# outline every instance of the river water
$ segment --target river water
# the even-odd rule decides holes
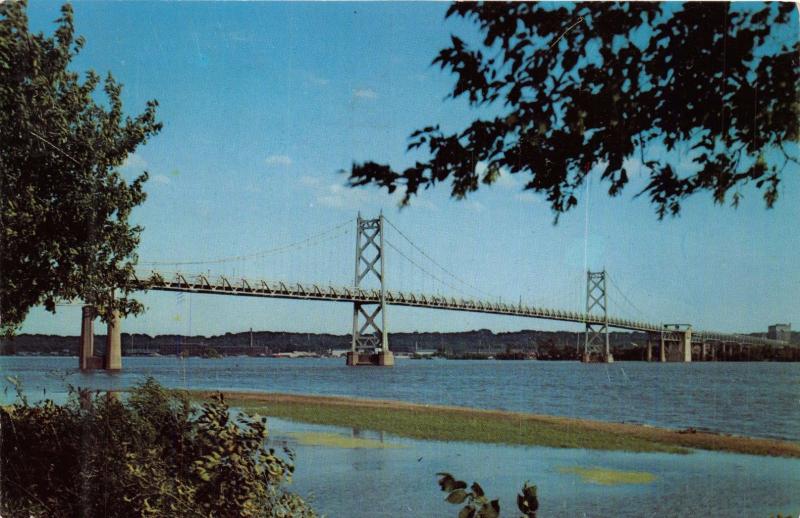
[[[193,389],[221,389],[350,396],[517,411],[646,424],[674,428],[691,427],[743,435],[800,440],[800,364],[759,362],[749,363],[670,363],[620,362],[612,364],[583,364],[576,362],[419,360],[399,360],[394,368],[347,368],[342,359],[286,359],[235,357],[216,359],[161,357],[125,357],[123,372],[117,374],[95,373],[83,374],[76,370],[77,359],[73,357],[13,357],[0,357],[2,371],[19,376],[33,395],[45,388],[51,395],[65,390],[66,383],[93,388],[125,388],[151,375],[169,387]]]
[[[800,365],[787,363],[658,363],[623,362],[607,365],[587,365],[574,362],[402,360],[393,368],[347,368],[341,359],[280,359],[235,357],[216,360],[125,357],[123,373],[79,373],[75,357],[0,357],[1,371],[21,379],[29,398],[64,399],[67,385],[97,388],[126,388],[150,375],[169,387],[193,389],[221,389],[352,396],[498,409],[647,424],[673,428],[691,427],[743,435],[800,440]],[[527,479],[539,486],[542,516],[765,516],[800,512],[800,461],[698,451],[690,455],[647,454],[420,441],[339,428],[308,425],[270,419],[271,440],[297,450],[297,473],[293,489],[314,500],[315,508],[329,516],[456,516],[458,507],[444,503],[434,473],[442,471],[481,482],[489,495],[500,497],[505,516],[513,516],[515,493]],[[330,447],[298,440],[296,433],[371,436],[394,448]],[[647,483],[604,485],[575,474],[574,468],[646,472],[655,478]],[[13,399],[10,389],[0,396],[5,403]]]

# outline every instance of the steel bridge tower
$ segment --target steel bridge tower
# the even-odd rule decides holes
[[[581,359],[582,362],[589,362],[600,361],[608,363],[614,362],[610,350],[608,329],[607,286],[606,270],[598,272],[587,271],[586,316],[598,316],[602,317],[601,323],[593,322],[586,322],[584,349]]]
[[[377,219],[362,219],[359,212],[357,222],[354,287],[359,287],[366,277],[375,278],[380,282],[380,297],[378,303],[354,302],[351,352],[347,355],[347,365],[373,365],[390,366],[394,364],[393,353],[389,350],[385,293],[384,218],[382,212]]]

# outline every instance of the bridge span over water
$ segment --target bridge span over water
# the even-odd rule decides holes
[[[693,350],[701,359],[716,359],[725,355],[727,348],[756,346],[783,347],[787,343],[754,336],[697,330],[688,324],[664,324],[618,318],[608,314],[606,272],[587,272],[586,312],[579,312],[486,300],[390,290],[386,287],[384,263],[385,251],[384,228],[386,220],[382,215],[374,220],[357,217],[355,282],[353,286],[338,286],[326,284],[278,281],[227,276],[154,270],[137,272],[130,280],[132,289],[220,295],[336,302],[353,304],[352,344],[347,361],[349,365],[390,365],[394,362],[388,339],[386,306],[399,306],[502,315],[570,322],[584,324],[586,331],[582,354],[582,361],[613,361],[609,348],[608,329],[612,328],[647,333],[647,360],[652,359],[654,342],[662,362],[670,359],[691,362]],[[120,324],[115,317],[109,324],[107,355],[102,361],[93,355],[92,333],[93,309],[85,306],[83,314],[80,363],[82,369],[103,368],[114,370],[121,368]],[[378,288],[368,288],[359,286],[368,275],[378,281]]]

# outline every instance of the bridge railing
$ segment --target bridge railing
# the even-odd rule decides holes
[[[146,289],[283,298],[325,300],[352,302],[377,302],[380,297],[380,290],[348,286],[297,283],[241,278],[233,279],[223,275],[212,277],[204,273],[164,272],[154,271],[138,272],[132,280],[140,289]],[[385,295],[387,304],[404,306],[435,308],[451,310],[501,314],[581,323],[606,324],[602,316],[571,311],[492,301],[388,290]],[[606,323],[611,327],[647,332],[660,331],[660,325],[610,317]]]
[[[786,346],[790,343],[782,341],[755,336],[739,334],[722,333],[711,331],[697,331],[693,333],[693,342],[696,335],[699,341],[706,341],[733,342],[758,345],[775,346]]]

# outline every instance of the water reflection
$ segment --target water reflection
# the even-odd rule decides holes
[[[800,462],[793,460],[698,451],[690,455],[646,454],[409,440],[386,435],[384,441],[401,444],[404,448],[382,449],[360,448],[346,449],[296,444],[297,462],[294,489],[302,494],[314,493],[314,506],[327,516],[373,517],[402,515],[420,517],[456,516],[459,508],[446,503],[436,483],[436,472],[447,471],[468,482],[479,481],[488,495],[500,498],[504,515],[515,509],[516,494],[526,480],[539,486],[541,516],[690,516],[711,514],[715,516],[765,516],[800,511]],[[278,437],[300,432],[330,433],[374,439],[380,436],[349,429],[302,424],[270,419],[271,428]]]

